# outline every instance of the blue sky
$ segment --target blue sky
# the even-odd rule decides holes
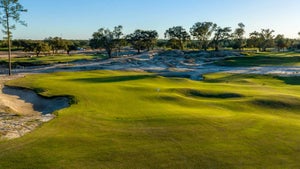
[[[259,30],[263,28],[270,28],[274,29],[276,34],[284,34],[288,37],[298,37],[297,33],[300,32],[300,0],[18,0],[29,12],[22,14],[21,18],[27,22],[27,27],[17,25],[17,29],[13,33],[15,39],[43,39],[50,36],[61,36],[67,39],[87,39],[91,38],[92,33],[102,27],[111,28],[118,25],[123,25],[125,33],[131,33],[136,29],[158,30],[161,39],[162,37],[165,30],[173,26],[182,26],[189,30],[192,25],[197,22],[212,21],[223,27],[228,26],[234,29],[240,21],[246,25],[247,34],[255,30]]]

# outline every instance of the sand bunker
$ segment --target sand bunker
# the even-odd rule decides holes
[[[9,87],[5,86],[2,90],[3,93],[9,95],[17,96],[26,103],[28,103],[32,105],[32,109],[45,115],[64,108],[69,107],[69,99],[66,97],[60,97],[46,98],[38,95],[33,91],[26,89],[11,87]]]
[[[28,89],[14,88],[4,86],[5,81],[21,77],[22,76],[15,76],[9,77],[5,76],[1,76],[0,83],[0,139],[11,139],[20,137],[29,132],[30,132],[43,123],[48,121],[56,117],[51,113],[58,110],[68,107],[70,102],[69,98],[65,97],[60,97],[46,98],[38,95],[34,92]]]

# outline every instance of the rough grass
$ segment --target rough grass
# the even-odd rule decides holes
[[[300,66],[300,53],[296,52],[260,52],[262,53],[252,54],[248,54],[242,57],[240,57],[228,58],[222,61],[220,61],[216,64],[223,66]]]
[[[60,73],[40,75],[35,75],[9,82],[10,85],[42,89],[42,94],[47,96],[60,95],[73,95],[76,99],[77,103],[68,108],[58,112],[58,117],[31,133],[19,139],[0,142],[0,168],[81,168],[166,168],[268,168],[300,168],[299,160],[300,152],[299,146],[300,140],[300,116],[299,112],[300,86],[288,84],[285,82],[294,81],[294,77],[283,79],[270,76],[219,74],[209,74],[205,76],[206,81],[200,82],[177,78],[164,78],[145,73],[106,71],[89,71],[91,72]]]
[[[104,58],[104,56],[82,55],[56,55],[52,56],[45,56],[35,57],[37,56],[31,57],[20,57],[12,58],[12,61],[13,65],[26,66],[33,66],[46,65],[60,63],[65,63],[83,60],[90,60],[100,58]],[[0,58],[0,64],[7,64],[7,58]]]

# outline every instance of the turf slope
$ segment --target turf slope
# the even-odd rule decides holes
[[[74,96],[74,104],[69,108],[57,111],[58,117],[50,122],[45,124],[33,132],[19,139],[0,142],[0,168],[70,168],[74,169],[95,168],[231,168],[300,168],[300,86],[296,83],[298,78],[278,78],[269,76],[223,74],[211,74],[205,75],[205,82],[200,82],[177,78],[165,78],[146,73],[107,71],[91,71],[89,72],[76,72],[35,75],[9,82],[9,85],[31,88],[46,96],[61,95],[67,95]]]

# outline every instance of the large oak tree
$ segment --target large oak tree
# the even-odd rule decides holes
[[[123,36],[122,30],[122,26],[116,26],[113,31],[110,30],[105,28],[101,28],[96,32],[93,33],[92,37],[93,37],[90,41],[90,46],[95,49],[100,48],[104,48],[106,51],[109,57],[112,57],[112,53],[115,48],[119,47],[119,41],[122,34]]]
[[[215,51],[218,51],[220,46],[221,46],[221,44],[228,40],[229,40],[230,36],[231,38],[230,32],[232,31],[230,27],[227,27],[223,28],[220,27],[216,28],[214,36],[212,42],[213,47],[214,45]]]
[[[209,45],[209,40],[212,34],[215,30],[217,26],[217,25],[211,22],[198,22],[193,25],[193,26],[190,30],[191,35],[196,38],[199,42],[201,49],[207,50]]]
[[[187,31],[181,26],[177,26],[170,28],[167,30],[166,30],[165,34],[165,38],[168,38],[171,43],[176,45],[179,46],[179,47],[182,51],[184,48],[185,43],[189,41],[191,38]]]
[[[152,30],[141,30],[139,29],[134,32],[134,33],[127,35],[127,39],[130,44],[131,44],[134,49],[138,50],[138,53],[142,52],[140,51],[146,49],[148,49],[149,50],[153,48],[157,41],[158,35],[158,34],[156,31]]]

